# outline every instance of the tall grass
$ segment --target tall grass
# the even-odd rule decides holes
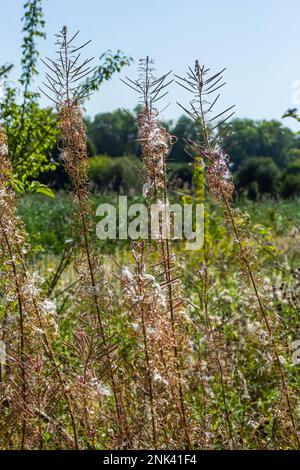
[[[70,240],[60,260],[54,259],[54,268],[46,270],[47,280],[37,276],[31,267],[32,255],[24,225],[18,213],[13,174],[9,161],[5,129],[0,128],[0,293],[0,338],[6,349],[6,359],[0,367],[0,448],[5,449],[173,449],[177,448],[194,449],[293,449],[299,447],[299,413],[296,392],[299,385],[299,371],[292,365],[290,344],[297,321],[297,271],[277,288],[276,282],[266,277],[263,261],[274,256],[268,232],[261,243],[250,230],[248,218],[234,207],[232,197],[234,189],[229,167],[229,158],[222,146],[222,135],[232,108],[210,115],[218,98],[210,98],[221,86],[221,73],[209,76],[208,71],[197,62],[179,82],[192,94],[191,107],[183,107],[199,126],[199,142],[186,142],[193,155],[196,195],[182,194],[182,201],[210,198],[206,212],[205,245],[202,250],[190,253],[183,251],[184,244],[175,244],[165,235],[174,229],[171,219],[160,218],[158,234],[151,241],[139,240],[132,243],[130,250],[117,250],[113,259],[100,256],[95,238],[96,230],[89,184],[87,148],[82,106],[86,93],[80,82],[89,71],[89,60],[80,61],[81,46],[73,45],[77,34],[70,39],[65,26],[57,37],[58,57],[46,63],[51,72],[47,82],[58,111],[59,146],[64,167],[72,183],[68,201],[70,225],[64,229]],[[125,79],[126,84],[139,93],[141,106],[137,118],[138,139],[142,152],[141,180],[149,218],[154,203],[167,213],[170,203],[168,183],[168,159],[175,140],[162,124],[157,103],[165,94],[172,81],[169,74],[156,78],[152,60],[141,60],[138,80]],[[220,236],[212,240],[212,230]]]
[[[12,172],[8,158],[7,140],[5,131],[1,126],[0,130],[1,198],[1,238],[2,272],[1,282],[5,301],[4,320],[2,326],[2,334],[7,360],[7,367],[1,367],[2,399],[11,405],[3,417],[1,438],[6,442],[6,437],[10,435],[10,427],[20,429],[20,434],[14,432],[16,440],[14,445],[24,449],[27,445],[28,435],[35,434],[38,430],[38,439],[42,441],[40,421],[37,430],[31,422],[44,416],[44,403],[41,403],[41,395],[45,400],[47,396],[46,390],[51,383],[47,384],[43,375],[43,367],[46,367],[45,358],[42,353],[42,348],[46,347],[46,355],[50,362],[62,393],[66,401],[74,433],[75,447],[77,447],[77,434],[71,400],[64,380],[52,348],[52,338],[55,333],[55,324],[52,315],[53,304],[41,294],[36,281],[26,265],[25,256],[29,247],[26,242],[26,236],[21,221],[16,214],[16,201],[12,187]],[[16,311],[18,316],[18,323],[14,324]]]

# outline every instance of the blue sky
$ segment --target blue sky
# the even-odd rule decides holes
[[[80,29],[82,42],[92,38],[92,43],[87,47],[86,55],[98,57],[105,49],[120,49],[134,57],[136,63],[104,85],[87,104],[87,112],[91,115],[124,107],[133,109],[137,100],[133,91],[125,87],[119,79],[122,75],[137,76],[137,59],[148,55],[156,59],[157,74],[171,70],[180,75],[197,59],[216,70],[227,66],[225,77],[227,84],[223,91],[224,107],[236,103],[237,116],[258,119],[280,118],[284,111],[293,105],[291,101],[293,81],[300,79],[300,0],[188,0],[44,0],[47,40],[40,43],[42,55],[54,56],[53,36],[64,23],[72,30]],[[0,63],[13,62],[16,66],[12,78],[17,79],[19,70],[21,31],[22,0],[1,0]],[[177,118],[181,113],[175,101],[187,103],[188,93],[173,83],[168,100],[172,103],[164,113],[165,118]],[[293,125],[292,121],[284,120],[286,125]],[[41,77],[36,79],[36,86],[41,82]],[[42,74],[45,68],[41,65]]]

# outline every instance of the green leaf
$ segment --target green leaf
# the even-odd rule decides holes
[[[31,183],[28,188],[29,192],[42,194],[50,198],[55,198],[55,193],[52,189],[45,185],[38,182],[39,181],[35,181]]]

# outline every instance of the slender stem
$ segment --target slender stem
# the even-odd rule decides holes
[[[96,311],[97,319],[99,327],[101,338],[105,346],[107,345],[107,340],[102,319],[101,311],[99,305],[98,299],[93,265],[91,255],[91,251],[88,236],[88,223],[83,205],[81,190],[76,183],[76,193],[78,197],[80,211],[80,215],[82,224],[84,241],[84,246],[88,264],[89,272],[93,290],[93,294],[94,304]],[[107,356],[109,365],[109,373],[113,389],[113,393],[114,397],[117,415],[121,436],[121,443],[123,440],[123,414],[116,382],[113,370],[110,354],[108,352]]]
[[[142,306],[141,310],[142,324],[144,347],[146,363],[146,368],[147,378],[149,389],[150,404],[151,412],[152,433],[153,437],[154,448],[157,449],[157,439],[156,420],[154,408],[154,397],[152,380],[150,362],[150,358],[148,348],[148,342],[146,329],[145,320],[144,307]]]
[[[284,372],[282,365],[280,361],[279,354],[276,343],[273,336],[272,329],[260,296],[253,272],[252,271],[251,267],[242,245],[237,227],[235,222],[230,204],[226,195],[223,189],[221,181],[219,187],[224,205],[234,232],[238,245],[242,260],[245,266],[251,281],[255,296],[259,306],[260,311],[270,337],[279,371],[290,418],[291,423],[298,448],[300,448],[300,442],[292,410],[291,402]],[[206,123],[202,97],[203,87],[203,76],[200,68],[200,74],[198,78],[198,94],[202,124],[202,128],[204,136],[205,146],[209,157],[212,157],[212,151],[207,128]]]
[[[256,299],[258,303],[261,314],[269,335],[280,374],[282,384],[290,418],[294,434],[299,449],[300,447],[300,442],[293,414],[291,402],[288,387],[284,370],[280,360],[280,357],[276,343],[273,335],[272,328],[259,293],[257,284],[249,262],[245,253],[234,218],[230,205],[223,191],[222,187],[220,187],[227,214],[228,214],[238,245],[242,260],[246,268],[249,275]]]
[[[170,311],[172,334],[174,344],[173,348],[175,367],[175,371],[177,378],[180,407],[180,417],[184,430],[187,449],[191,449],[191,442],[188,430],[182,384],[182,380],[179,362],[175,323],[175,310],[173,300],[174,298],[173,293],[173,289],[171,281],[170,247],[168,238],[165,240],[160,240],[161,244],[162,254],[164,261],[165,278],[168,284],[168,296]],[[167,181],[166,162],[163,154],[162,156],[163,162],[163,176],[164,180],[163,193],[164,203],[166,208],[168,201],[168,188]],[[157,198],[156,187],[155,188],[156,199]]]
[[[220,375],[221,387],[226,419],[228,430],[229,436],[234,450],[235,448],[235,441],[233,435],[232,425],[229,413],[227,402],[225,387],[225,382],[223,369],[219,354],[218,346],[217,341],[215,336],[215,332],[210,319],[208,309],[208,300],[207,283],[205,280],[204,285],[204,306],[206,323],[213,341],[213,350],[215,354],[215,358],[219,369]]]
[[[24,322],[24,317],[23,304],[20,285],[19,285],[17,269],[12,251],[10,240],[8,238],[4,228],[0,222],[1,226],[1,230],[3,234],[7,247],[13,271],[13,276],[18,299],[19,315],[20,337],[20,355],[21,363],[20,365],[22,381],[22,397],[23,403],[25,406],[27,399],[27,382],[25,368],[25,345]],[[26,429],[26,419],[23,417],[22,427],[21,450],[24,450],[25,445]]]
[[[78,450],[79,449],[77,428],[73,408],[70,399],[71,395],[68,391],[58,365],[56,361],[55,354],[52,349],[51,344],[49,340],[47,335],[45,326],[36,300],[33,298],[33,303],[40,327],[43,334],[44,342],[48,356],[53,367],[61,387],[70,415],[72,427],[74,438],[75,449]],[[28,276],[26,267],[21,250],[19,244],[17,244],[17,249],[20,260],[22,265],[23,274],[26,279]]]

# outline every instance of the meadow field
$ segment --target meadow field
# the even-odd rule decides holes
[[[39,59],[38,40],[46,40],[42,0],[25,1],[22,22],[21,73],[16,86],[10,79],[13,63],[0,65],[1,90],[0,117],[0,450],[23,450],[296,450],[300,450],[300,204],[300,134],[277,120],[236,118],[234,105],[221,107],[225,69],[213,70],[196,59],[182,76],[167,71],[158,77],[154,60],[147,55],[136,64],[122,51],[102,53],[95,68],[86,53],[91,41],[79,42],[79,32],[63,26],[56,33],[52,56]],[[86,101],[117,73],[121,75],[126,97],[135,93],[137,104],[133,110],[123,109],[87,116],[85,110]],[[162,115],[168,90],[180,90],[182,115],[176,120],[164,120]],[[45,70],[39,92],[33,87],[42,63]],[[299,126],[300,118],[295,107],[284,114]],[[122,69],[131,66],[129,78]],[[48,104],[41,106],[42,93]]]
[[[174,242],[177,269],[180,274],[181,295],[185,300],[185,334],[190,347],[184,377],[188,424],[194,449],[272,449],[295,448],[286,415],[282,424],[284,405],[279,386],[280,378],[275,372],[269,338],[258,317],[253,294],[240,265],[239,255],[235,240],[231,236],[223,211],[209,198],[205,202],[205,244],[199,251],[186,251],[183,241]],[[94,367],[100,371],[89,372],[91,382],[88,388],[82,382],[81,362],[84,358],[84,348],[89,346],[81,322],[85,325],[78,275],[73,258],[75,249],[72,202],[68,194],[61,192],[53,199],[40,195],[28,195],[20,198],[17,211],[24,221],[32,251],[29,258],[29,265],[43,292],[47,292],[56,332],[54,343],[62,368],[72,387],[79,425],[85,429],[82,393],[86,393],[89,421],[88,431],[79,430],[80,448],[116,448],[112,396],[105,365],[107,360],[105,350],[100,355],[99,365],[96,358]],[[242,226],[257,257],[256,277],[259,275],[262,295],[268,300],[272,313],[276,318],[277,339],[282,348],[280,359],[286,370],[295,395],[295,421],[299,422],[299,409],[296,398],[299,385],[297,341],[299,333],[299,292],[300,286],[299,261],[299,201],[268,200],[257,202],[243,200],[236,204],[243,219]],[[140,342],[139,318],[135,314],[135,306],[127,307],[124,284],[129,272],[135,273],[135,253],[130,241],[97,241],[96,246],[107,281],[106,291],[111,303],[104,312],[114,358],[133,441],[131,446],[135,448],[153,448],[154,444],[149,439],[151,417],[147,414],[146,371],[143,346]],[[25,439],[33,440],[30,446],[43,448],[72,447],[72,436],[63,400],[54,400],[49,397],[45,402],[39,426],[41,435],[37,438],[33,429]],[[171,386],[166,383],[159,364],[152,362],[155,396],[164,419],[160,426],[160,448],[173,448],[186,447],[183,436],[178,443],[178,430],[174,433],[174,422],[166,423],[168,398],[162,399],[162,390]],[[93,201],[95,209],[100,202],[117,200],[119,194],[109,193],[104,196],[94,196]],[[150,295],[150,303],[154,302],[155,290]],[[232,441],[228,429],[228,418],[233,437]],[[148,326],[150,343],[152,329]],[[133,203],[142,198],[132,197]],[[128,448],[125,440],[121,448]]]

